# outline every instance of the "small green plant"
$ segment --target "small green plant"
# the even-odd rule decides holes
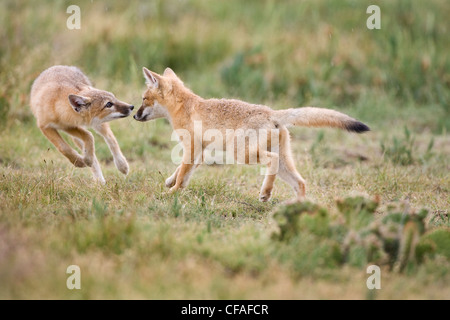
[[[394,164],[407,165],[413,164],[414,161],[413,156],[414,143],[414,139],[411,134],[407,127],[405,125],[404,130],[404,139],[398,139],[397,137],[393,137],[392,144],[391,146],[386,146],[382,141],[381,146],[382,152],[384,156],[391,160]]]
[[[417,257],[421,260],[426,253],[431,252],[434,256],[434,254],[438,254],[450,259],[450,229],[447,227],[439,227],[441,228],[436,228],[429,231],[423,235],[418,244],[418,248]]]
[[[381,149],[384,157],[389,159],[396,165],[400,165],[405,166],[414,164],[418,161],[425,162],[429,160],[433,156],[432,149],[434,145],[434,138],[431,138],[424,153],[421,155],[418,154],[417,146],[415,144],[415,137],[411,133],[409,129],[405,125],[404,130],[404,137],[402,138],[393,137],[391,145],[387,145],[383,142],[381,142]]]
[[[405,208],[399,210],[393,207],[389,208],[387,214],[378,218],[374,214],[378,206],[378,201],[359,196],[337,200],[338,215],[330,215],[327,210],[311,202],[295,203],[280,208],[273,217],[280,229],[272,235],[273,239],[286,244],[290,244],[309,240],[316,244],[311,246],[303,245],[299,251],[309,250],[311,252],[299,252],[298,254],[306,259],[313,257],[319,245],[327,244],[327,253],[321,259],[326,260],[321,265],[336,265],[345,263],[360,267],[372,263],[387,265],[396,272],[403,272],[407,266],[413,266],[423,261],[425,256],[438,254],[448,257],[450,244],[450,230],[445,228],[426,230],[425,221],[428,211],[423,209],[418,212]]]
[[[279,233],[275,233],[271,236],[275,239],[282,241],[289,241],[301,232],[309,232],[316,235],[323,235],[328,232],[329,225],[328,224],[328,213],[326,209],[322,208],[315,204],[310,202],[304,202],[300,203],[294,203],[286,206],[276,212],[273,217],[279,227]]]

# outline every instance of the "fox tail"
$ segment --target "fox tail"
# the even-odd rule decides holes
[[[344,129],[353,132],[362,133],[371,130],[368,126],[363,123],[340,112],[330,109],[311,107],[304,107],[300,108],[295,108],[283,110],[275,110],[275,120],[286,127],[293,126],[320,127],[330,127]]]

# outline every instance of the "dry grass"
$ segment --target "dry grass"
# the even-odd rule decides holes
[[[36,6],[24,1],[3,1],[0,5],[0,114],[0,299],[60,298],[65,299],[129,298],[172,299],[395,299],[436,299],[449,297],[450,262],[442,258],[431,260],[404,274],[382,270],[382,289],[373,294],[367,291],[365,269],[351,267],[310,269],[280,258],[270,236],[274,226],[270,214],[293,195],[290,187],[277,180],[273,200],[265,205],[256,200],[263,177],[257,167],[231,166],[204,166],[196,172],[188,189],[176,196],[168,195],[163,181],[176,167],[170,160],[172,146],[168,121],[158,120],[143,124],[130,118],[110,123],[129,162],[131,173],[125,178],[115,169],[107,146],[96,136],[97,154],[103,166],[107,186],[92,185],[90,170],[73,168],[39,132],[28,106],[28,95],[32,81],[44,68],[56,64],[77,65],[85,71],[97,86],[115,92],[120,99],[139,105],[144,84],[140,69],[145,66],[160,72],[167,66],[172,67],[195,92],[206,97],[235,97],[280,108],[310,105],[332,107],[358,118],[373,129],[368,134],[358,135],[332,130],[293,128],[292,133],[293,148],[298,169],[308,183],[308,199],[331,210],[335,200],[357,193],[381,197],[379,214],[383,215],[390,204],[405,203],[416,209],[427,207],[430,211],[429,221],[449,227],[450,192],[449,81],[450,67],[447,56],[450,7],[444,0],[419,3],[381,1],[383,30],[371,32],[365,28],[366,3],[314,1],[309,2],[235,1],[218,2],[190,1],[81,2],[82,28],[78,32],[65,29],[67,1]],[[404,133],[405,125],[414,138],[411,164],[401,165],[382,153],[382,144],[400,154],[406,151],[398,146],[408,145]],[[66,289],[66,267],[73,263],[82,269],[82,290]],[[429,153],[427,147],[432,138],[435,142]],[[442,215],[438,223],[432,217]]]

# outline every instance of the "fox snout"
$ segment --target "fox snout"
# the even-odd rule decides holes
[[[116,110],[122,114],[122,117],[128,117],[131,113],[134,108],[134,106],[132,105],[127,105],[123,106],[116,106]]]
[[[159,118],[170,118],[170,116],[167,110],[167,108],[155,101],[150,105],[142,104],[142,105],[134,116],[134,119],[141,122],[144,122]]]
[[[135,120],[140,121],[145,121],[146,116],[143,111],[144,111],[146,107],[145,106],[141,106],[137,112],[133,117]]]

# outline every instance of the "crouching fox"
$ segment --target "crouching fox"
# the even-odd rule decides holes
[[[88,78],[78,68],[71,66],[53,66],[41,73],[34,82],[31,89],[30,101],[31,109],[37,120],[37,124],[41,131],[70,162],[77,167],[91,167],[94,179],[102,184],[106,183],[95,153],[94,135],[86,128],[92,128],[102,136],[109,147],[114,159],[115,164],[119,171],[126,175],[130,169],[126,159],[123,155],[116,139],[108,124],[109,121],[129,116],[134,106],[117,99],[112,93],[94,88]],[[59,129],[69,134],[82,152],[82,156],[70,146],[59,134]]]

